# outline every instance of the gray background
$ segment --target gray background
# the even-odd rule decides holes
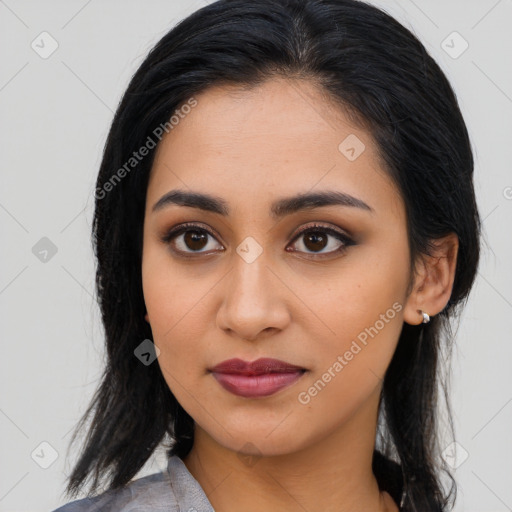
[[[120,1],[79,0],[55,1],[0,0],[0,102],[2,133],[0,207],[2,261],[0,278],[1,334],[2,339],[0,416],[1,438],[0,511],[50,511],[63,503],[64,481],[77,454],[73,451],[65,458],[71,432],[97,386],[103,359],[102,331],[93,293],[94,270],[90,240],[94,185],[105,138],[117,104],[129,80],[150,48],[179,20],[207,2],[201,1]],[[458,512],[512,511],[512,405],[511,338],[509,320],[512,316],[512,247],[510,221],[512,210],[512,120],[512,75],[510,65],[512,6],[511,0],[403,1],[374,1],[413,31],[447,74],[457,94],[476,151],[475,187],[484,225],[484,250],[477,280],[457,333],[452,380],[452,398],[459,449],[453,462],[459,486]],[[164,469],[163,451],[159,451],[138,476]],[[39,35],[46,30],[58,44],[57,51],[43,59],[40,53],[51,50],[51,38]],[[46,236],[58,251],[43,254]],[[470,46],[459,56],[465,42],[451,33],[457,31]]]

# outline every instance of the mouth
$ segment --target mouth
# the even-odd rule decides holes
[[[264,397],[272,395],[284,388],[288,387],[300,379],[307,369],[276,359],[266,358],[262,358],[252,362],[248,362],[237,358],[224,361],[209,370],[216,380],[226,390],[238,396],[250,398]]]

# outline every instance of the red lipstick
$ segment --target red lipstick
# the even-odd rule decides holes
[[[236,395],[246,397],[263,397],[271,395],[295,382],[305,373],[306,369],[300,367],[277,359],[267,358],[263,358],[250,362],[236,358],[224,361],[214,367],[210,370],[218,382],[227,390]]]

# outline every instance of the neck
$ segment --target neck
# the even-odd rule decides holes
[[[378,393],[337,430],[296,451],[280,455],[267,456],[258,454],[251,457],[248,450],[244,454],[229,449],[219,444],[196,424],[193,448],[183,461],[190,472],[202,487],[214,509],[221,512],[276,510],[284,512],[294,512],[298,510],[330,512],[398,512],[398,507],[388,494],[379,490],[377,481],[372,471],[372,462],[377,420],[378,398]]]

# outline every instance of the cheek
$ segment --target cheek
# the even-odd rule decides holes
[[[315,339],[315,351],[311,354],[316,360],[310,376],[298,390],[298,402],[313,424],[317,418],[332,417],[335,422],[342,422],[357,410],[375,391],[381,382],[393,356],[403,323],[403,306],[399,286],[390,286],[388,277],[381,272],[375,271],[366,275],[372,279],[339,278],[338,282],[332,282],[329,293],[323,296],[323,303],[319,309],[320,315],[335,333],[325,330],[327,334],[320,336],[311,333],[310,337]],[[326,295],[331,299],[326,301]]]
[[[193,278],[190,273],[171,263],[170,256],[160,249],[149,246],[144,249],[142,269],[142,279],[144,299],[150,320],[154,343],[161,350],[158,360],[165,378],[169,381],[170,375],[175,376],[181,381],[187,379],[195,373],[204,371],[204,363],[198,355],[197,350],[201,342],[201,350],[205,349],[204,341],[209,319],[206,310],[209,289],[213,287],[212,276],[204,278],[200,277]]]
[[[179,292],[179,283],[169,275],[164,278],[154,266],[150,278],[144,282],[144,290],[146,305],[151,322],[152,339],[160,351],[157,361],[163,376],[171,392],[181,404],[188,403],[190,396],[187,390],[196,389],[195,381],[200,373],[204,372],[204,365],[197,354],[198,346],[193,340],[201,340],[201,335],[198,330],[196,311],[201,308],[197,301],[201,298],[182,297]]]
[[[359,250],[357,256],[345,262],[343,268],[317,281],[327,283],[312,290],[308,295],[308,304],[314,304],[314,312],[322,321],[315,320],[310,337],[316,340],[316,351],[315,380],[329,370],[337,376],[328,386],[335,395],[335,388],[359,389],[358,394],[365,388],[376,384],[382,378],[393,355],[403,324],[403,312],[408,276],[408,247],[405,237],[391,240],[388,246],[381,244]],[[326,375],[324,380],[329,380],[330,376]],[[338,361],[337,370],[333,366]],[[339,355],[343,360],[340,364]]]
[[[359,251],[345,261],[341,267],[335,271],[327,271],[321,274],[317,274],[314,287],[309,281],[303,281],[302,286],[304,287],[302,292],[316,317],[314,324],[316,329],[320,328],[327,337],[344,339],[355,338],[362,331],[372,325],[388,312],[386,319],[395,319],[399,314],[397,303],[403,307],[408,279],[408,257],[407,248],[398,247],[394,250],[386,252],[381,249],[371,248]]]
[[[185,318],[188,310],[192,309],[193,303],[199,300],[197,287],[187,278],[185,273],[180,271],[176,264],[172,262],[171,257],[164,248],[154,242],[150,241],[144,245],[142,264],[142,281],[144,300],[151,320],[151,324],[154,335],[160,337],[170,335],[179,323],[181,318]]]

